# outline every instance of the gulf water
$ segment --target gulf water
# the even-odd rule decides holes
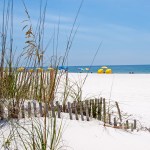
[[[144,74],[149,74],[150,72],[150,65],[107,65],[107,66],[110,70],[111,68],[113,73],[118,73],[123,74],[123,73],[127,74],[129,73]],[[103,66],[99,65],[101,66],[91,66],[93,67],[85,66],[68,66],[68,72],[77,73],[88,72],[95,73]],[[87,68],[91,69],[89,70],[89,72]]]

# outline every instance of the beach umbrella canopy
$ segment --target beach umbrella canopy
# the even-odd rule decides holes
[[[85,70],[82,68],[78,68],[78,70],[83,71]]]
[[[87,69],[87,71],[91,69],[89,68],[85,68],[86,71]]]
[[[109,67],[105,66],[100,67],[103,69],[107,69]]]
[[[34,72],[34,69],[29,69],[28,71],[32,73]]]
[[[23,67],[21,67],[17,69],[18,72],[22,72],[26,69]]]
[[[60,65],[59,70],[68,70],[68,67],[62,66],[61,67]]]
[[[51,68],[46,69],[49,70],[53,70],[53,68],[49,67]]]
[[[38,73],[39,72],[43,72],[43,68],[37,68]]]
[[[102,69],[100,69],[96,72],[99,74],[103,74],[104,72],[104,70]]]
[[[108,69],[104,72],[107,74],[112,74],[112,69]]]

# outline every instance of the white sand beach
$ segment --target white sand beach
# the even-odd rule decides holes
[[[84,86],[83,87],[83,98],[94,97],[102,97],[119,102],[120,106],[123,111],[133,115],[136,118],[140,120],[143,125],[150,127],[150,86],[150,74],[113,74],[109,75],[103,74],[88,74],[88,76]],[[102,126],[100,126],[98,121],[83,122],[79,121],[69,121],[68,126],[64,133],[64,139],[67,141],[68,149],[81,150],[98,150],[103,149],[108,150],[112,149],[113,150],[150,150],[150,146],[149,142],[150,138],[150,133],[146,132],[137,132],[129,133],[122,131],[110,128],[106,128]],[[80,81],[85,78],[86,74],[82,73],[76,74],[70,72],[69,77],[73,80]]]
[[[114,101],[118,101],[120,106],[121,110],[126,113],[131,114],[137,119],[144,125],[150,128],[150,74],[112,74],[108,75],[104,74],[94,74],[89,73],[87,78],[83,87],[82,92],[83,100],[87,98],[96,98],[103,97],[109,100]],[[63,120],[63,126],[64,128],[62,136],[62,143],[63,147],[60,149],[75,150],[118,150],[150,150],[150,146],[149,142],[150,138],[150,132],[146,131],[138,131],[140,132],[135,131],[131,133],[121,130],[103,126],[102,122],[97,120],[93,119],[89,121],[82,121],[70,120],[65,117]],[[77,81],[80,85],[86,75],[85,73],[69,73],[69,78],[72,82]],[[7,135],[9,131],[9,126],[4,126],[3,130],[5,135]],[[57,119],[58,125],[59,125],[62,119]],[[28,129],[28,125],[24,125],[27,127]],[[68,114],[63,114],[66,115],[68,116]]]
[[[122,110],[126,112],[133,114],[139,117],[145,122],[150,125],[150,91],[150,74],[99,74],[95,73],[91,74],[89,73],[82,90],[83,90],[83,99],[90,97],[93,98],[103,97],[109,100],[118,101]],[[69,76],[72,79],[70,80],[74,80],[82,82],[86,75],[85,73],[73,74],[75,73],[70,73]]]

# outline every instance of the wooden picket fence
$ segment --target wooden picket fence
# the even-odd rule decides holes
[[[27,103],[14,104],[10,102],[7,107],[2,103],[0,103],[0,118],[1,120],[6,119],[16,118],[17,119],[22,118],[41,117],[47,116],[48,117],[55,117],[62,118],[62,113],[67,113],[69,116],[70,120],[76,119],[75,120],[89,121],[93,118],[94,118],[103,122],[105,127],[106,126],[122,129],[131,129],[131,131],[137,129],[137,121],[135,120],[123,120],[120,111],[118,103],[116,101],[116,110],[118,111],[116,116],[111,114],[107,113],[107,104],[105,98],[99,98],[101,99],[96,99],[83,101],[79,102],[74,101],[73,103],[68,102],[67,104],[61,104],[60,106],[59,102],[49,104],[40,102],[32,102],[28,101]]]

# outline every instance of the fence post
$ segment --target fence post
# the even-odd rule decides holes
[[[89,120],[89,116],[88,105],[88,101],[86,99],[85,104],[86,114],[86,118],[88,122]]]
[[[131,124],[131,129],[132,133],[134,129],[134,124],[132,122]]]
[[[117,127],[117,122],[115,117],[114,120],[114,127]]]
[[[37,111],[36,106],[36,102],[33,102],[34,115],[36,118],[37,116]]]
[[[103,100],[103,116],[104,118],[103,119],[105,125],[106,122],[106,110],[105,97]]]
[[[98,120],[102,120],[102,113],[101,115],[102,109],[102,99],[101,97],[98,103]]]
[[[134,119],[133,129],[136,129],[137,123],[136,119],[135,121]]]
[[[88,107],[89,105],[89,117],[93,116],[92,115],[92,100],[90,98],[89,102]]]
[[[16,102],[14,108],[14,118],[17,118],[18,120],[19,114],[19,110],[20,112],[19,107],[19,102]]]
[[[80,106],[80,110],[81,120],[84,121],[83,110],[83,105],[82,104],[84,103],[80,102],[79,104]]]
[[[98,118],[98,101],[100,100],[96,99],[95,100],[95,118]]]
[[[22,118],[25,118],[24,106],[24,102],[23,104],[22,102],[21,111]]]
[[[127,119],[126,122],[126,128],[129,129],[129,123]]]
[[[61,118],[60,113],[60,106],[58,100],[56,103],[58,115],[58,118]]]
[[[95,107],[96,111],[96,117],[98,120],[98,107],[99,99],[95,99],[95,105],[96,109]]]
[[[62,105],[62,111],[65,112],[66,112],[66,106],[64,102]]]
[[[71,108],[72,110],[72,114],[75,114],[74,102],[72,103],[70,103]]]
[[[3,120],[4,118],[4,110],[3,105],[4,104],[0,103],[0,119]]]
[[[31,104],[32,103],[28,102],[28,118],[32,117],[31,116]]]
[[[112,124],[111,121],[111,114],[109,114],[109,124],[111,125]]]
[[[69,101],[68,103],[68,108],[70,119],[71,121],[72,119],[72,114],[71,105]]]
[[[41,117],[43,117],[43,115],[42,104],[43,103],[39,102],[39,112]]]
[[[94,100],[91,100],[92,104],[92,117],[95,118],[95,105]]]
[[[121,122],[122,122],[122,118],[121,113],[118,102],[114,102],[116,103],[116,106],[117,108],[120,121]]]
[[[79,120],[78,116],[77,107],[78,106],[75,100],[74,103],[74,107],[76,120]]]

